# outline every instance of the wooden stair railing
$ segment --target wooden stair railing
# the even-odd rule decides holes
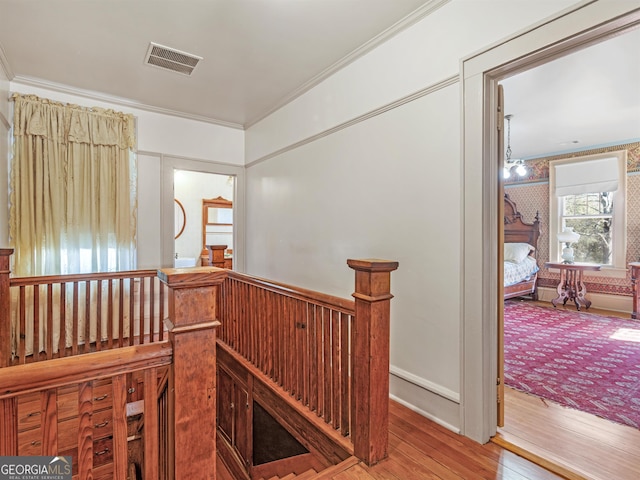
[[[145,455],[145,471],[157,473],[159,452],[157,379],[159,370],[171,364],[172,346],[166,341],[147,345],[129,347],[22,365],[0,368],[0,456],[19,456],[20,422],[25,421],[19,415],[20,400],[40,396],[39,406],[34,412],[38,423],[32,444],[39,446],[38,451],[30,454],[50,456],[73,456],[74,479],[103,478],[126,479],[128,462],[127,402],[126,375],[131,372],[144,372],[146,394],[144,398],[145,426],[144,433]],[[111,435],[105,442],[107,446],[98,452],[94,451],[94,430],[110,423]],[[109,397],[108,416],[101,417],[103,424],[95,425],[94,413],[100,405],[100,401]],[[78,427],[63,431],[61,425],[69,422],[60,422],[63,410],[68,415],[71,410]],[[102,466],[93,463],[104,460],[101,455],[114,461]],[[63,438],[73,443],[73,447],[59,444]]]
[[[0,348],[2,365],[15,365],[103,350],[164,340],[165,336],[163,321],[166,314],[166,288],[157,280],[157,270],[152,270],[29,277],[9,277],[9,259],[12,249],[0,250],[0,296],[2,300]]]
[[[249,362],[263,375],[281,388],[282,394],[294,399],[324,421],[327,427],[350,439],[355,455],[370,466],[387,457],[388,440],[389,351],[390,287],[390,272],[398,268],[398,262],[372,259],[348,261],[348,265],[356,271],[354,301],[323,294],[230,271],[220,289],[219,340]]]

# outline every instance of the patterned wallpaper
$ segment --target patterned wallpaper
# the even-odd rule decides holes
[[[538,263],[541,267],[539,274],[539,286],[555,288],[559,280],[559,274],[553,274],[541,266],[549,260],[549,186],[548,181],[549,173],[548,162],[552,160],[619,150],[627,148],[627,262],[640,261],[640,142],[622,145],[600,149],[577,152],[569,155],[548,157],[527,161],[530,173],[527,178],[505,181],[505,191],[515,203],[525,222],[532,222],[537,212],[539,212],[541,224],[541,233],[538,243]],[[632,295],[630,273],[628,272],[626,278],[603,278],[595,282],[585,282],[589,292],[628,296]]]

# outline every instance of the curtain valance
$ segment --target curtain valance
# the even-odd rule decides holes
[[[592,159],[567,163],[555,164],[555,195],[559,197],[569,195],[614,191],[618,189],[619,173],[619,163],[617,157],[610,157],[606,158]]]
[[[14,94],[14,136],[32,135],[44,137],[59,144],[80,143],[93,145],[116,146],[122,149],[135,149],[135,121],[133,115],[96,107],[86,108],[71,104],[65,104],[46,99],[42,99],[34,95],[26,95]]]

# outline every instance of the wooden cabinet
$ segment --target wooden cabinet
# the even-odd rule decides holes
[[[80,408],[79,385],[71,385],[51,390],[19,396],[17,404],[18,416],[18,456],[49,455],[71,456],[74,479],[78,478],[78,448],[80,424],[79,417]],[[113,471],[113,422],[112,407],[113,397],[111,379],[91,381],[91,418],[93,449],[93,479],[112,479]],[[56,424],[56,428],[49,430],[58,432],[53,439],[44,439],[43,419],[52,419]]]
[[[247,386],[241,381],[223,368],[217,367],[217,426],[223,437],[231,446],[246,465],[249,466],[250,439],[251,431],[249,423],[251,405]]]

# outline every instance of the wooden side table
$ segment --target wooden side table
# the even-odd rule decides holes
[[[586,287],[582,279],[584,271],[600,271],[601,265],[572,263],[574,264],[565,263],[547,262],[544,267],[551,269],[556,269],[560,270],[561,276],[557,289],[558,296],[551,301],[555,308],[562,300],[564,306],[569,300],[575,303],[577,310],[583,305],[587,310],[592,302],[586,298]]]
[[[631,270],[632,298],[633,296],[633,310],[631,316],[634,319],[638,319],[638,312],[639,296],[638,281],[640,278],[640,262],[633,262],[628,264]]]

